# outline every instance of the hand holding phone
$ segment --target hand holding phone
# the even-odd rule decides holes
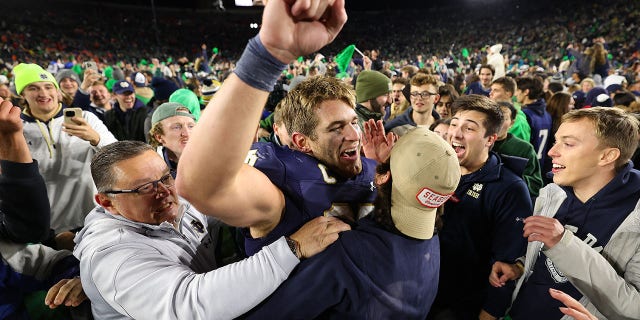
[[[74,117],[82,117],[82,109],[80,108],[65,108],[64,110],[63,108],[64,122],[66,124],[77,124],[71,119]]]
[[[86,69],[91,69],[97,72],[98,70],[96,62],[92,61],[87,61],[83,63],[83,67],[86,71]]]

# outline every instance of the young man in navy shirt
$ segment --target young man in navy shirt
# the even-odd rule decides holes
[[[459,161],[462,177],[454,195],[444,206],[443,227],[439,234],[441,245],[441,270],[438,291],[429,319],[493,319],[503,316],[510,302],[514,285],[498,288],[491,287],[487,279],[494,261],[513,262],[524,253],[526,243],[521,235],[521,219],[532,213],[531,201],[526,183],[505,165],[500,156],[490,150],[503,123],[503,114],[496,102],[478,94],[459,97],[452,105],[453,117],[448,132],[450,141]]]
[[[599,319],[640,319],[640,235],[638,201],[640,197],[640,172],[636,171],[629,160],[638,143],[638,121],[632,116],[616,108],[592,108],[575,110],[565,115],[556,134],[556,143],[549,152],[553,165],[553,183],[540,190],[533,216],[524,220],[524,235],[529,242],[526,254],[515,264],[495,263],[489,281],[496,286],[502,286],[514,279],[518,279],[512,307],[509,313],[514,320],[527,319],[559,319],[564,315],[559,308],[563,305],[549,296],[549,289],[561,290],[578,300]]]

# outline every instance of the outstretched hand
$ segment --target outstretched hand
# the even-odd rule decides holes
[[[328,246],[337,240],[339,232],[350,230],[350,226],[339,219],[335,217],[330,217],[320,216],[308,222],[304,225],[296,232],[289,237],[298,242],[301,256],[303,258],[308,258],[322,251]]]
[[[381,120],[376,121],[371,119],[363,123],[364,131],[362,142],[363,144],[363,151],[366,157],[375,160],[379,163],[383,163],[388,160],[393,147],[398,138],[394,133],[390,132],[386,134]]]
[[[549,291],[551,296],[555,299],[563,303],[567,307],[560,307],[560,311],[564,314],[569,316],[577,320],[598,320],[595,316],[590,313],[586,308],[575,299],[570,296],[562,291],[557,290],[549,288]]]
[[[346,22],[347,16],[344,6],[344,0],[269,0],[266,4],[263,15],[262,26],[260,33],[260,39],[265,48],[276,58],[283,63],[288,63],[297,57],[316,52],[321,48],[333,41]]]

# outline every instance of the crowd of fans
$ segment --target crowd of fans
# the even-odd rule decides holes
[[[380,128],[401,135],[415,126],[426,126],[450,141],[447,131],[456,112],[454,124],[476,111],[460,105],[490,103],[488,98],[501,103],[493,116],[508,123],[483,129],[498,139],[485,143],[483,151],[512,170],[519,160],[498,160],[498,155],[528,158],[530,168],[523,165],[510,179],[519,181],[519,201],[531,208],[542,187],[552,182],[547,174],[554,166],[547,157],[563,116],[572,109],[595,107],[613,107],[640,114],[640,3],[621,1],[583,3],[569,0],[547,9],[532,5],[476,4],[477,8],[445,7],[411,11],[349,11],[349,21],[335,41],[318,52],[302,56],[285,67],[267,101],[254,139],[296,148],[283,123],[283,111],[274,111],[279,102],[306,79],[320,74],[332,78],[333,86],[353,88],[357,97],[355,108],[362,131],[367,133],[378,119]],[[23,126],[10,132],[12,137],[23,134],[32,156],[36,160],[48,192],[50,229],[28,239],[58,250],[74,250],[73,238],[83,227],[84,219],[97,201],[105,208],[112,202],[106,194],[158,192],[160,183],[168,191],[177,175],[180,158],[201,115],[234,70],[248,40],[257,32],[249,26],[260,20],[261,13],[255,10],[226,12],[144,8],[93,3],[63,2],[43,8],[25,8],[23,4],[8,4],[6,10],[21,13],[5,16],[0,25],[0,98],[20,107]],[[108,144],[125,140],[138,140],[140,152],[156,151],[170,170],[159,179],[132,190],[104,190],[89,179],[91,158]],[[225,226],[220,228],[220,243],[213,259],[227,263],[244,257],[246,253],[237,242],[239,231]],[[80,282],[58,277],[53,296],[67,283],[79,292]],[[509,154],[506,145],[516,137],[525,154]],[[78,275],[78,266],[71,264],[63,273],[68,279]],[[68,305],[78,306],[85,297],[67,298]],[[54,303],[49,295],[46,303],[54,308],[65,301]],[[475,171],[460,164],[464,176]],[[443,311],[456,307],[439,301]],[[473,148],[460,142],[454,150]],[[464,203],[464,210],[478,209],[473,204]],[[640,151],[631,157],[640,166]],[[449,201],[447,211],[459,210]],[[446,242],[447,228],[439,230]],[[44,194],[39,196],[39,203],[46,202]],[[469,187],[478,181],[465,180]],[[3,123],[18,124],[5,118]],[[92,196],[104,192],[104,198]]]

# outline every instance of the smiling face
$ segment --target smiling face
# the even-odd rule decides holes
[[[78,83],[72,79],[70,78],[65,78],[61,80],[59,84],[60,88],[61,91],[71,96],[75,95],[78,89]]]
[[[351,177],[359,173],[362,169],[362,165],[360,155],[361,143],[360,145],[361,132],[358,123],[358,118],[353,108],[344,102],[339,100],[328,100],[321,103],[315,111],[319,121],[314,131],[315,135],[314,140],[309,137],[303,137],[303,142],[298,144],[300,150],[311,154],[321,162],[334,171],[344,177]],[[294,141],[300,139],[299,137],[293,137]],[[292,135],[301,135],[299,132]]]
[[[581,120],[568,122],[566,121],[561,124],[556,134],[556,144],[549,150],[548,154],[552,159],[552,170],[554,183],[563,186],[570,186],[577,190],[583,190],[591,188],[601,174],[598,173],[602,171],[601,160],[606,152],[614,148],[605,148],[601,146],[598,139],[595,134],[595,128],[592,122],[587,119],[579,119]]]
[[[90,87],[90,99],[92,103],[99,107],[109,110],[111,107],[110,103],[111,95],[103,84],[97,84]]]
[[[129,91],[131,92],[127,92],[120,94],[116,94],[116,99],[118,102],[120,109],[125,112],[133,108],[135,104],[135,95],[133,91]]]
[[[481,168],[488,159],[489,150],[498,135],[494,134],[485,137],[487,131],[484,125],[487,116],[483,112],[469,110],[457,111],[452,119],[448,132],[449,138],[452,146],[456,152],[460,165],[462,173],[466,174],[474,172]]]
[[[30,111],[32,115],[46,121],[52,118],[57,110],[59,93],[55,85],[50,82],[41,81],[32,83],[26,86],[21,93],[27,102]]]
[[[479,74],[480,81],[483,87],[485,88],[489,88],[491,81],[493,77],[493,72],[488,68],[481,68]]]
[[[115,215],[120,215],[132,221],[156,225],[165,221],[174,222],[178,216],[178,198],[172,178],[170,187],[162,183],[158,184],[157,192],[149,194],[138,194],[134,193],[112,194],[108,196],[103,194],[98,194],[98,202],[110,212]],[[142,185],[159,179],[168,174],[169,170],[163,159],[154,151],[149,150],[132,158],[118,162],[112,169],[116,177],[116,181],[111,190],[135,189]]]

